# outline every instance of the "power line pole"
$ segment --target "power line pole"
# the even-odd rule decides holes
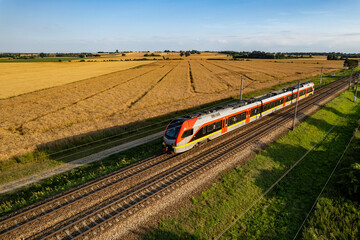
[[[319,82],[319,88],[321,85],[322,78],[323,70],[323,66],[321,69],[320,81]]]
[[[360,76],[358,80],[359,81],[357,81],[355,93],[353,100],[353,102],[355,102],[357,97],[358,84],[359,82]]]
[[[295,128],[295,124],[297,111],[298,103],[299,93],[300,83],[300,79],[298,82],[297,95],[295,107],[294,117],[292,126],[292,130],[296,129]]]
[[[350,91],[350,87],[353,73],[353,67],[351,70],[351,74],[349,80],[349,89]]]
[[[242,100],[242,96],[243,86],[243,76],[241,76],[241,81],[240,94],[240,100]]]

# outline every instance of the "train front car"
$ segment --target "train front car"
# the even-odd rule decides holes
[[[197,119],[198,118],[178,118],[174,120],[167,126],[163,138],[164,142],[163,143],[163,151],[168,152],[172,152],[179,153],[188,150],[186,146],[187,144],[190,140],[194,133],[194,131],[193,127]]]

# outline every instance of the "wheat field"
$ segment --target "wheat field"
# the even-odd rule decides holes
[[[139,66],[140,65],[152,63],[150,61],[122,61],[118,62],[57,62],[44,62],[38,63],[34,62],[24,63],[0,63],[0,98],[6,98],[42,89],[61,85],[93,77]]]
[[[145,65],[139,62],[105,62],[101,65],[91,65],[95,63],[74,63],[74,69],[63,76],[61,70],[49,64],[49,72],[58,73],[64,81],[57,86],[46,81],[46,70],[38,79],[38,72],[28,73],[27,88],[18,80],[25,77],[24,72],[12,73],[13,82],[7,82],[0,78],[1,84],[8,89],[12,88],[26,89],[28,93],[0,100],[0,161],[35,150],[37,146],[57,140],[126,124],[211,102],[239,94],[241,76],[244,76],[244,93],[272,86],[281,83],[312,76],[319,75],[322,66],[325,73],[341,69],[343,61],[327,61],[321,57],[310,60],[265,60],[235,61],[201,60],[201,54],[193,58],[185,58],[185,60],[157,61]],[[96,71],[106,73],[105,75],[91,77]],[[130,64],[124,70],[119,69],[122,63]],[[52,87],[41,90],[40,87],[48,85]],[[71,76],[77,76],[79,80],[86,79],[78,82]],[[5,63],[1,63],[0,68],[5,69]],[[3,96],[7,92],[1,89]],[[128,68],[143,65],[137,68]],[[91,69],[97,66],[97,70]],[[10,63],[16,65],[20,63]]]

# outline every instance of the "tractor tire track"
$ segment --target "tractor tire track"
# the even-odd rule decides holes
[[[130,109],[138,102],[142,99],[153,89],[174,69],[179,65],[179,62],[176,66],[171,69],[164,75],[153,85],[149,88],[140,96],[134,101],[130,102],[127,106],[128,109]]]
[[[260,70],[254,70],[257,72],[263,73],[263,74],[273,78],[276,79],[278,78],[276,76],[265,72]],[[224,62],[225,65],[237,68],[244,70],[250,70],[247,68],[238,66],[232,65],[226,62],[225,64]]]
[[[214,73],[213,76],[215,76],[218,81],[227,86],[227,89],[233,88],[233,86],[227,82],[227,81],[220,77],[216,74],[210,69],[201,63],[199,61],[198,63],[207,70],[212,73]]]
[[[191,86],[190,91],[193,93],[198,93],[198,92],[195,88],[195,86],[193,76],[192,74],[190,61],[188,61],[189,76],[190,78],[190,88]]]
[[[239,74],[239,73],[246,77],[247,78],[253,81],[258,81],[248,76],[242,72],[235,71],[231,69],[224,67],[214,63],[209,63],[212,64],[218,67],[233,73]]]

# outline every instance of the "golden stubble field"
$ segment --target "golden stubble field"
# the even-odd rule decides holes
[[[174,111],[188,108],[239,94],[241,75],[245,76],[244,93],[286,82],[311,76],[318,75],[322,66],[326,72],[342,69],[343,61],[327,61],[323,58],[284,60],[218,61],[214,60],[201,60],[200,56],[196,58],[188,58],[184,60],[164,61],[156,61],[137,68],[123,70],[71,83],[71,80],[63,80],[65,84],[42,90],[31,92],[34,88],[28,87],[28,93],[22,95],[0,100],[0,159],[4,160],[20,154],[35,150],[37,145],[57,140],[125,124],[165,114]],[[33,84],[37,85],[37,76],[32,76]],[[90,70],[93,63],[81,63],[88,65]],[[13,79],[17,81],[17,76],[14,72]],[[1,88],[2,95],[5,88]],[[116,62],[120,64],[129,62]]]
[[[128,61],[124,62],[63,62],[59,63],[55,62],[40,62],[18,63],[0,63],[0,84],[1,88],[0,93],[0,99],[18,95],[50,87],[57,86],[76,81],[109,73],[131,68],[141,65],[151,63],[151,61]]]

